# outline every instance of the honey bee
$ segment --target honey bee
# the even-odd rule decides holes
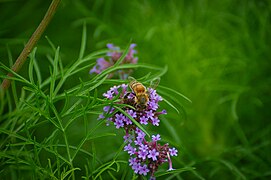
[[[136,106],[140,108],[144,108],[146,107],[148,102],[149,102],[149,93],[144,85],[136,80],[135,78],[129,76],[128,78],[129,82],[129,86],[132,91],[134,92],[135,96],[135,100]],[[157,78],[155,80],[151,81],[151,83],[150,88],[151,88],[155,89],[158,85],[161,79]]]

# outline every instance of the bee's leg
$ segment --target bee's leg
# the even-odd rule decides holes
[[[139,105],[137,96],[135,96],[134,99],[134,103],[136,108],[139,108],[140,105]]]

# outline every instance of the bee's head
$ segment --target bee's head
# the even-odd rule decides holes
[[[147,103],[149,99],[147,95],[148,94],[142,94],[138,96],[137,99],[139,104],[143,105]]]

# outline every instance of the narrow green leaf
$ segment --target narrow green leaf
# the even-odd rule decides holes
[[[13,63],[14,65],[13,60],[12,53],[10,49],[8,43],[6,47],[7,49],[8,58],[9,62],[9,66],[12,67]]]
[[[72,71],[69,75],[70,76],[71,76],[77,73],[85,71],[87,68],[89,71],[90,67],[91,67],[96,63],[90,63],[86,65],[85,65],[82,67],[78,67]]]
[[[138,67],[145,68],[155,70],[162,71],[164,71],[162,70],[166,71],[166,67],[162,68],[157,66],[145,64],[141,64],[139,63],[137,64],[123,64],[116,66],[112,66],[106,69],[99,74],[94,77],[93,80],[96,80],[106,75],[107,74],[108,74],[120,69],[125,69],[140,68]],[[154,76],[152,79],[155,78]]]
[[[238,177],[244,180],[246,180],[247,179],[241,171],[232,163],[228,161],[221,159],[217,160],[223,164],[233,172],[237,175],[238,175]]]
[[[116,161],[112,161],[104,164],[99,168],[94,171],[94,172],[98,172],[96,176],[95,176],[93,180],[96,180],[101,174],[112,166],[115,162]]]
[[[48,164],[50,172],[52,173],[50,174],[53,174],[51,162],[50,158],[46,159],[48,160]]]
[[[164,101],[170,106],[179,114],[180,114],[179,110],[172,104],[166,99],[163,97],[162,96],[163,100]]]
[[[86,22],[84,22],[83,26],[82,37],[81,42],[81,46],[79,55],[79,59],[82,59],[83,58],[86,46],[87,37],[87,33]]]
[[[173,170],[160,173],[156,173],[155,176],[156,177],[160,177],[165,175],[179,173],[177,174],[182,173],[188,171],[192,171],[196,169],[193,167],[185,167],[183,168],[175,169]]]
[[[79,99],[79,100],[73,103],[73,105],[61,116],[65,116],[71,113],[71,111],[79,105],[82,101],[82,99]]]
[[[91,146],[93,156],[92,160],[92,164],[93,170],[96,166],[96,150],[95,146],[94,141],[92,141]]]
[[[58,63],[59,61],[59,74],[57,75],[57,79],[64,76],[64,71],[62,61],[60,56]]]
[[[116,136],[116,134],[114,133],[104,133],[102,134],[93,136],[89,136],[91,135],[89,134],[86,139],[89,140],[91,140],[103,137],[110,136]]]
[[[11,73],[16,77],[4,76],[0,76],[1,77],[3,77],[3,79],[6,78],[19,81],[29,85],[32,85],[28,80],[21,76],[20,75],[9,68],[2,63],[0,62],[1,65],[0,68],[2,68]]]
[[[186,112],[182,104],[177,97],[163,91],[159,90],[159,93],[162,94],[164,100],[165,99],[167,100],[164,102],[168,103],[171,103],[172,106],[173,104],[171,102],[174,102],[178,105],[178,108],[175,109],[178,109],[179,107],[181,111],[178,112],[183,112],[181,113],[185,116],[183,117],[186,118]],[[166,96],[172,101],[170,102],[170,101],[165,98]]]
[[[75,171],[78,170],[82,170],[79,168],[72,168],[74,169],[70,169],[70,170],[66,172],[61,174],[61,180],[63,180],[69,175]]]
[[[96,83],[96,84],[90,87],[85,90],[80,92],[78,95],[81,95],[86,94],[86,93],[91,91],[99,86],[106,80],[108,76],[104,76],[102,79],[97,82]]]
[[[29,65],[28,70],[29,79],[32,84],[34,84],[33,69],[34,68],[35,54],[37,49],[36,46],[30,54],[30,61]]]
[[[55,53],[55,55],[53,63],[54,63],[53,66],[53,71],[51,77],[50,95],[50,97],[52,100],[57,93],[55,90],[55,83],[57,78],[58,70],[59,58],[60,60],[59,53],[60,47],[58,47]]]
[[[96,102],[98,97],[98,93],[97,89],[95,89],[93,98],[91,104],[88,106],[92,107],[95,103]]]
[[[112,158],[116,161],[118,157],[122,151],[124,147],[126,144],[126,142],[123,142],[121,146],[120,146],[118,150],[115,154],[114,158]]]
[[[189,98],[175,90],[161,85],[159,85],[159,88],[167,90],[177,95],[178,95],[187,101],[191,103],[193,102],[189,99]]]
[[[154,79],[161,77],[165,74],[166,74],[167,70],[168,70],[168,66],[164,66],[163,68],[160,68],[158,72],[152,75],[151,74],[148,78],[150,79],[146,82],[151,81]]]
[[[48,114],[44,112],[44,111],[40,109],[25,101],[23,102],[30,107],[34,112],[37,112],[42,115],[54,125],[55,125],[55,127],[59,128],[57,129],[62,129],[60,125],[62,124],[57,124],[57,122],[55,122],[52,118],[48,116]]]
[[[42,81],[42,77],[39,66],[36,60],[34,60],[34,69],[37,77],[38,85],[39,87],[41,85]]]
[[[107,171],[107,172],[111,178],[112,180],[116,180],[118,179],[114,176],[113,175],[110,171]]]
[[[54,114],[56,118],[58,123],[58,127],[59,127],[61,131],[65,131],[64,130],[60,116],[53,103],[52,103],[47,100],[47,103]],[[51,119],[51,117],[48,117],[48,119]]]
[[[120,65],[128,53],[130,48],[130,45],[131,41],[130,41],[124,52],[123,52],[121,56],[114,65],[114,67],[116,67]]]
[[[18,98],[17,90],[16,85],[16,81],[12,81],[11,83],[12,93],[15,105],[16,105],[16,108],[18,108],[19,99]],[[2,98],[0,97],[0,99],[4,99]]]
[[[179,130],[175,128],[177,127],[172,126],[168,120],[163,116],[161,117],[160,117],[162,122],[165,124],[165,125],[166,130],[167,128],[169,135],[170,133],[173,138],[171,140],[175,139],[173,140],[179,145],[183,144],[182,143],[180,138],[177,132]]]
[[[64,96],[65,94],[64,103],[64,108],[63,106],[61,113],[60,111],[60,115],[66,114],[64,113],[66,112],[68,107],[70,104],[70,99],[66,90],[64,90]]]
[[[55,46],[49,38],[48,36],[45,36],[46,39],[53,50],[55,52],[56,51],[56,47]]]
[[[104,56],[108,51],[108,49],[104,49],[102,50],[96,51],[91,53],[87,55],[82,59],[81,60],[80,62],[83,63],[87,62],[94,59],[96,60],[97,59]]]

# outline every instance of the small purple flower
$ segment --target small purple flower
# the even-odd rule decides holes
[[[157,94],[155,89],[149,88],[148,87],[148,91],[150,92],[149,95],[150,93],[150,97],[154,102],[159,103],[157,102],[162,101],[162,97]]]
[[[103,119],[105,118],[104,114],[100,114],[98,118],[98,120]]]
[[[126,110],[126,111],[131,117],[136,118],[137,117],[136,112],[131,109],[130,110]]]
[[[129,150],[128,153],[130,155],[132,155],[136,153],[136,148],[133,148]]]
[[[116,128],[119,129],[119,128],[124,126],[124,124],[122,120],[116,120],[114,124],[115,124]]]
[[[127,142],[131,143],[132,141],[132,135],[130,134],[125,134],[127,135],[123,136],[125,142]]]
[[[158,109],[158,105],[157,102],[151,101],[149,101],[148,104],[149,108],[155,111]]]
[[[129,48],[129,51],[126,57],[125,56],[125,61],[129,61],[134,64],[137,63],[138,58],[133,56],[135,55],[134,54],[138,53],[137,52],[137,51],[133,49],[136,47],[136,44],[131,44]]]
[[[144,132],[140,129],[137,127],[136,126],[135,133],[137,133],[137,135],[143,134]]]
[[[134,163],[132,166],[132,168],[136,174],[140,171],[140,167],[141,167],[140,163]]]
[[[125,117],[123,114],[117,114],[116,115],[115,114],[116,120],[120,121],[124,121]]]
[[[177,156],[178,150],[177,152],[177,148],[176,150],[174,147],[169,149],[170,156]]]
[[[162,114],[167,114],[167,112],[164,108],[162,111]]]
[[[97,63],[101,69],[105,69],[111,66],[111,64],[103,58],[99,58],[98,60],[97,58]]]
[[[148,152],[143,150],[139,150],[141,151],[138,151],[138,157],[144,160],[145,160],[148,154]]]
[[[90,74],[94,73],[98,74],[101,73],[101,70],[97,69],[97,66],[94,66],[93,69],[92,68],[89,72]]]
[[[129,160],[129,165],[132,166],[135,164],[139,163],[138,162],[137,158],[132,158],[132,156]]]
[[[161,140],[160,135],[158,133],[155,137],[155,135],[152,135],[152,139],[153,141],[157,141]]]
[[[154,149],[152,150],[150,150],[149,153],[148,158],[152,158],[153,161],[156,161],[157,159],[158,154],[159,156],[159,152],[158,152]]]
[[[145,177],[147,174],[150,170],[148,169],[146,164],[145,164],[139,168],[139,174],[143,174]]]
[[[121,84],[120,86],[122,89],[122,94],[125,94],[127,90],[128,86],[127,84]]]
[[[130,46],[130,53],[133,54],[137,53],[137,51],[133,49],[136,47],[136,44],[132,43]]]
[[[103,58],[99,58],[98,60],[97,58],[97,64],[92,68],[94,69],[91,69],[89,73],[91,74],[94,73],[98,74],[105,69],[106,69],[111,66],[113,65],[113,64],[107,61]]]
[[[140,123],[146,125],[148,124],[148,118],[145,117],[145,116],[141,116],[143,117],[140,117]]]
[[[130,125],[133,124],[131,120],[127,117],[126,118],[125,116],[124,121],[126,125]]]
[[[141,145],[139,148],[139,150],[144,151],[148,151],[148,149],[149,149],[147,145]]]
[[[128,151],[132,148],[134,148],[130,145],[132,144],[129,144],[124,147],[124,151]]]
[[[104,93],[103,96],[109,99],[112,99],[113,97],[113,92],[111,91],[107,91],[107,93]]]
[[[140,144],[141,146],[144,139],[145,134],[144,132],[143,136],[137,136],[135,141],[134,142],[135,144],[140,146]]]
[[[137,137],[142,138],[144,138],[146,134],[144,132],[138,128],[137,127],[135,132],[137,133]]]
[[[102,109],[106,112],[109,112],[110,108],[110,106],[106,106]]]
[[[142,144],[143,138],[139,138],[137,137],[135,141],[134,140],[135,145],[141,145]]]
[[[160,119],[159,121],[158,117],[154,117],[152,120],[152,124],[156,126],[159,126]]]
[[[131,155],[135,154],[136,150],[136,148],[135,148],[129,144],[124,147],[124,151],[127,151],[129,155]]]
[[[152,119],[154,115],[153,111],[151,109],[150,111],[146,111],[146,114],[147,118]]]
[[[119,93],[118,90],[119,86],[114,86],[110,88],[110,91],[114,93],[116,95],[120,94]]]
[[[109,43],[107,45],[108,49],[112,50],[113,51],[120,51],[120,48],[116,46],[113,45],[115,44]]]

